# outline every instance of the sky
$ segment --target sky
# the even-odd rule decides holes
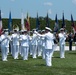
[[[49,18],[54,19],[55,19],[55,16],[57,12],[58,19],[62,19],[62,13],[64,12],[65,19],[71,20],[69,19],[72,19],[70,17],[72,16],[70,16],[72,12],[73,18],[75,21],[76,19],[76,0],[0,0],[0,7],[2,14],[2,18],[8,18],[9,17],[9,13],[11,10],[12,18],[21,18],[21,13],[24,13],[24,16],[25,18],[28,11],[30,17],[36,17],[37,15],[37,11],[38,13],[38,15],[44,17],[48,14],[47,13],[48,11]]]

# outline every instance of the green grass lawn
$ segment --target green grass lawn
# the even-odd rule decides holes
[[[44,60],[40,57],[38,57],[37,59],[33,59],[30,55],[29,57],[29,60],[27,61],[23,61],[21,57],[20,56],[18,60],[14,60],[10,54],[8,57],[8,61],[6,62],[1,61],[1,55],[0,58],[0,75],[76,75],[76,51],[68,51],[66,52],[65,53],[66,58],[64,59],[60,59],[59,56],[59,52],[54,52],[54,56],[52,62],[53,63],[52,67],[47,67],[45,64],[45,60]]]

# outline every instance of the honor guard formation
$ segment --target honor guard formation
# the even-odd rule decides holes
[[[55,50],[58,45],[58,41],[59,42],[60,52],[60,58],[65,58],[65,41],[68,36],[67,33],[66,33],[64,28],[61,28],[59,33],[58,34],[54,33],[52,33],[52,31],[49,27],[45,27],[45,29],[41,31],[42,30],[38,30],[38,31],[35,29],[33,29],[33,30],[29,32],[26,30],[17,31],[15,28],[14,30],[10,32],[10,36],[9,33],[8,29],[4,29],[1,36],[0,37],[0,43],[1,51],[2,61],[8,61],[7,58],[10,52],[13,58],[13,59],[17,60],[15,59],[19,59],[19,55],[21,56],[23,60],[27,60],[29,59],[28,56],[31,55],[33,59],[37,59],[36,58],[41,56],[43,60],[44,59],[46,63],[46,66],[52,66],[52,60],[53,54]]]

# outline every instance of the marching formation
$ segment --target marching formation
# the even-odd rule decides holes
[[[19,54],[23,59],[24,60],[28,60],[29,53],[31,56],[32,54],[32,58],[35,59],[40,56],[42,56],[42,59],[44,59],[46,63],[46,66],[52,66],[52,60],[53,54],[57,46],[57,38],[59,38],[60,50],[60,58],[65,58],[65,41],[67,36],[65,32],[64,33],[64,28],[62,28],[60,29],[60,33],[56,35],[55,33],[52,33],[52,31],[49,27],[45,27],[45,30],[40,31],[36,31],[36,29],[33,29],[32,32],[29,32],[25,30],[17,31],[15,28],[14,31],[10,33],[10,35],[7,34],[9,34],[8,30],[8,29],[3,30],[3,33],[0,37],[1,55],[2,53],[2,61],[8,61],[7,58],[9,53],[9,51],[14,59],[19,59]]]

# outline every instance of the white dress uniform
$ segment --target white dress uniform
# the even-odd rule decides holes
[[[11,39],[9,45],[10,43],[10,51],[12,55],[13,47],[13,43],[11,37],[11,36],[13,33],[14,32],[9,32],[11,33],[10,38]]]
[[[21,49],[23,56],[23,60],[28,60],[28,56],[29,48],[29,36],[24,34],[23,34],[20,39],[21,39]]]
[[[52,66],[52,59],[53,47],[54,43],[53,40],[54,38],[52,33],[49,32],[45,34],[45,53],[46,65],[48,66]]]
[[[20,45],[19,49],[21,57],[23,57],[23,52],[21,44],[22,39],[21,39],[23,35],[22,33],[19,38],[19,43],[20,43],[19,47]]]
[[[7,57],[9,48],[9,43],[10,39],[9,38],[6,34],[2,34],[1,37],[0,42],[1,40],[1,47],[2,57],[2,61],[7,61]]]
[[[30,55],[32,55],[32,49],[33,51],[32,42],[32,36],[30,36],[29,47]]]
[[[59,33],[59,38],[60,50],[60,58],[65,58],[65,44],[66,36],[64,32],[63,33]]]
[[[15,58],[13,59],[18,59],[19,47],[19,35],[16,33],[14,33],[14,35],[13,33],[11,37],[13,45],[12,56]]]
[[[49,30],[48,32],[43,35],[40,35],[39,33],[39,36],[41,36],[45,38],[45,54],[46,66],[52,66],[52,54],[53,50],[54,40],[53,42],[54,37],[52,33],[49,32],[53,30],[49,29],[51,28],[45,27],[48,31]],[[38,35],[38,34],[37,34],[37,35]]]
[[[38,56],[42,56],[42,41],[41,37],[38,37]]]
[[[44,37],[40,38],[42,39],[42,58],[45,59],[45,38]],[[43,33],[43,35],[44,35],[44,34]]]
[[[37,58],[37,47],[38,43],[37,40],[37,36],[34,32],[32,38],[32,42],[31,42],[33,47],[32,54],[33,58]]]

